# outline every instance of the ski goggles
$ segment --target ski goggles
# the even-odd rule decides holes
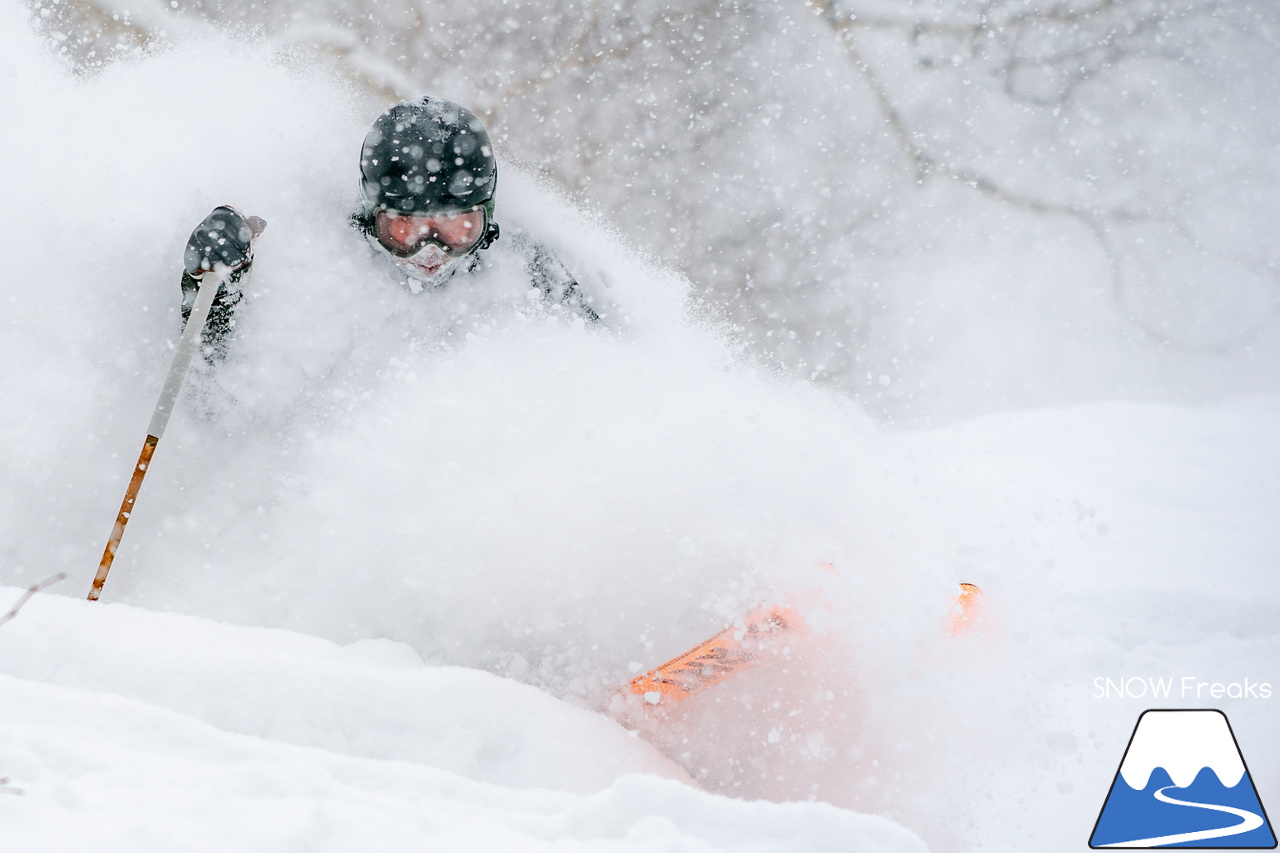
[[[388,251],[397,257],[406,258],[419,252],[429,243],[434,243],[451,256],[460,257],[474,249],[486,232],[486,214],[483,206],[462,212],[450,214],[416,215],[402,214],[383,209],[376,212],[374,222],[376,239]]]

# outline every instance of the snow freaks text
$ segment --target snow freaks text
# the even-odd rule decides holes
[[[1201,680],[1195,676],[1169,677],[1142,677],[1138,676],[1114,678],[1101,676],[1093,679],[1093,699],[1119,699],[1179,698],[1186,699],[1268,699],[1272,697],[1273,690],[1270,682],[1258,682],[1246,677],[1241,681],[1222,682]]]

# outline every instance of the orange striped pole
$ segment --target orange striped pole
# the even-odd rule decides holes
[[[98,600],[115,557],[116,552],[133,509],[134,503],[159,440],[158,437],[148,434],[124,497],[123,501],[89,593],[88,600],[93,601]]]
[[[99,599],[126,526],[133,512],[137,496],[157,445],[165,430],[192,358],[196,350],[213,301],[223,281],[225,268],[203,272],[195,301],[185,326],[149,426],[147,435],[87,599],[94,602]]]

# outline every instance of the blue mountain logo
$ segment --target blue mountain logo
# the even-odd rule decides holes
[[[1089,847],[1144,849],[1172,847],[1195,848],[1274,849],[1278,844],[1226,716],[1219,710],[1146,710],[1139,719],[1091,836]]]

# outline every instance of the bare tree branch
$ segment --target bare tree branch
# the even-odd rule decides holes
[[[918,141],[920,134],[910,128],[873,67],[865,60],[849,32],[855,19],[836,10],[831,0],[808,0],[808,5],[815,9],[838,37],[847,56],[866,82],[894,135],[898,140],[913,168],[915,178],[919,184],[934,174],[952,180],[1013,206],[1039,213],[1059,214],[1077,218],[1097,233],[1100,229],[1099,214],[1081,206],[1044,200],[1021,194],[1002,186],[988,176],[971,169],[935,159]],[[1128,221],[1147,217],[1144,212],[1116,208],[1100,215]]]
[[[1037,214],[1067,217],[1085,226],[1106,258],[1113,297],[1119,305],[1125,305],[1126,282],[1111,226],[1154,221],[1158,217],[1151,211],[1122,206],[1098,208],[1040,198],[1013,190],[978,170],[934,157],[921,142],[922,134],[910,127],[874,68],[862,55],[852,31],[856,26],[868,26],[868,20],[838,10],[832,0],[807,0],[806,5],[824,20],[837,37],[849,60],[868,86],[887,124],[909,163],[917,184],[936,176],[955,182],[1009,206]],[[1129,312],[1129,321],[1154,342],[1199,352],[1224,352],[1256,337],[1279,312],[1279,307],[1226,342],[1216,345],[1196,345],[1181,341]],[[1045,17],[1073,24],[1118,9],[1146,5],[1144,0],[1104,0],[1096,6],[1082,10],[1063,10],[1060,6],[1044,12]],[[1143,18],[1132,23],[1129,32],[1140,32],[1154,25],[1152,20]],[[1120,48],[1113,38],[1106,46],[1109,56],[1115,57]],[[940,29],[930,24],[911,24],[913,36],[917,36],[921,27]],[[1068,61],[1077,54],[1064,53],[1054,56],[1053,61]],[[988,25],[980,23],[973,26],[970,35],[975,36]],[[1031,13],[1024,12],[1014,16],[1017,22],[1025,23]],[[874,26],[905,26],[881,20],[870,24]],[[950,34],[962,32],[956,25],[946,25]],[[1174,226],[1185,233],[1185,223],[1174,220]]]
[[[571,69],[583,68],[593,64],[600,64],[607,58],[613,58],[615,51],[610,51],[608,55],[601,54],[591,57],[585,55],[584,48],[597,24],[601,0],[592,0],[580,30],[566,53],[535,75],[508,87],[497,96],[495,102],[482,111],[481,117],[487,121],[493,120],[501,108],[552,82]],[[623,46],[629,51],[635,47],[629,44]]]

